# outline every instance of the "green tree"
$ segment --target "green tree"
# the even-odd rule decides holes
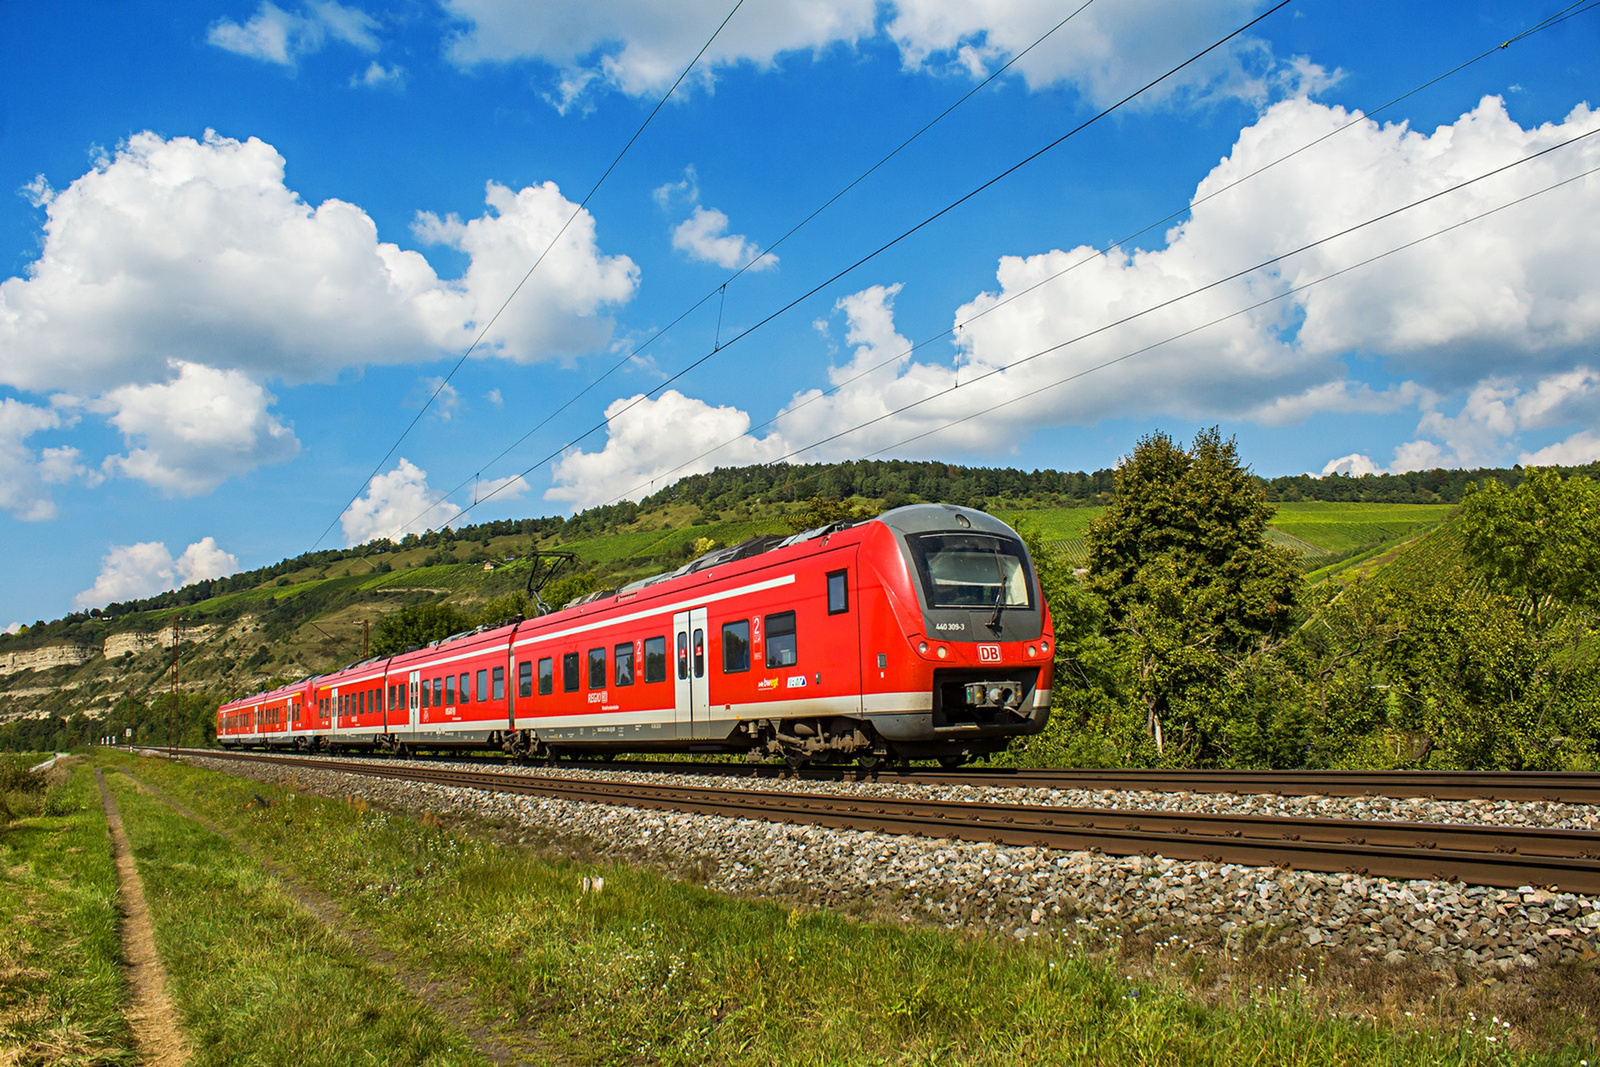
[[[472,628],[474,621],[456,608],[447,604],[421,604],[407,606],[381,620],[375,630],[370,647],[371,654],[375,656],[393,655]]]
[[[1266,527],[1274,512],[1253,476],[1239,461],[1236,445],[1213,428],[1200,432],[1187,451],[1161,432],[1144,437],[1116,471],[1112,502],[1088,530],[1088,589],[1104,600],[1108,625],[1159,756],[1210,762],[1223,757],[1226,737],[1220,699],[1230,665],[1280,639],[1292,621],[1303,588],[1295,556],[1267,541]],[[1166,749],[1175,739],[1179,750],[1169,757]]]
[[[1471,769],[1581,769],[1592,767],[1600,750],[1600,685],[1592,661],[1581,650],[1582,631],[1568,625],[1536,626],[1523,601],[1494,590],[1485,591],[1460,567],[1419,596],[1404,611],[1400,633],[1391,650],[1386,672],[1398,705],[1397,725],[1413,730],[1424,739],[1414,758],[1420,764]]]
[[[528,617],[531,613],[527,596],[520,591],[514,591],[505,595],[488,600],[478,612],[475,619],[476,626],[499,626]]]
[[[1574,607],[1590,612],[1600,607],[1600,488],[1590,478],[1573,476],[1565,479],[1553,468],[1529,468],[1521,485],[1510,491],[1499,481],[1468,485],[1461,507],[1460,520],[1468,558],[1503,592],[1522,601],[1539,629],[1547,623],[1552,607]]]

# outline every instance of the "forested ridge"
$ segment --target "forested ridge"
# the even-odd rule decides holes
[[[694,505],[705,519],[742,506],[797,504],[816,498],[836,500],[858,497],[893,507],[917,500],[938,501],[994,510],[1103,505],[1111,501],[1116,471],[1075,472],[968,467],[937,462],[886,460],[804,465],[781,464],[728,468],[686,477],[640,501],[598,506],[572,515],[500,520],[408,535],[398,541],[378,539],[352,547],[315,551],[221,578],[204,580],[152,596],[67,615],[50,623],[40,619],[22,635],[0,635],[0,648],[27,647],[48,639],[72,638],[76,625],[92,619],[112,620],[136,613],[174,609],[268,584],[286,575],[421,546],[435,548],[514,535],[536,539],[569,540],[606,534],[674,505]],[[1396,474],[1262,477],[1245,473],[1269,503],[1298,502],[1459,504],[1469,484],[1494,481],[1512,489],[1522,482],[1524,470],[1513,469],[1435,470]],[[1563,473],[1600,476],[1600,463],[1561,469]]]

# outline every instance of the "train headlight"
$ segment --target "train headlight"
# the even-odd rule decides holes
[[[1050,647],[1048,642],[1041,642],[1039,646],[1041,652],[1047,655],[1050,651]]]
[[[941,659],[947,658],[948,650],[945,646],[939,646],[937,650],[937,656]]]
[[[1037,653],[1035,646],[1030,644],[1026,648],[1026,655],[1030,658],[1036,657]]]
[[[919,653],[926,654],[929,649],[928,643],[925,641],[919,643],[918,648]]]

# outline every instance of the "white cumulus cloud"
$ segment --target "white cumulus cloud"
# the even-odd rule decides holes
[[[1191,214],[1157,250],[1077,248],[1001,258],[997,286],[957,309],[954,361],[908,360],[909,341],[892,331],[891,290],[876,286],[842,302],[856,351],[850,363],[829,372],[836,384],[883,360],[886,366],[828,396],[797,395],[779,426],[799,446],[918,401],[921,405],[825,446],[808,459],[866,454],[1006,402],[1012,403],[906,447],[931,455],[955,446],[1000,451],[1028,426],[1092,423],[1110,417],[1249,418],[1280,425],[1320,412],[1391,412],[1414,404],[1436,413],[1439,399],[1490,379],[1570,373],[1600,336],[1600,304],[1584,279],[1600,275],[1600,228],[1572,225],[1572,219],[1600,217],[1600,179],[1592,176],[1255,311],[1229,318],[1236,311],[1600,165],[1598,136],[1228,284],[1202,288],[1257,263],[1599,127],[1600,116],[1580,105],[1561,122],[1524,129],[1491,97],[1455,122],[1428,133],[1366,121],[1213,199],[1202,198],[1352,120],[1351,114],[1302,99],[1277,104],[1241,134],[1232,152],[1198,186]],[[1379,391],[1352,379],[1351,353],[1374,354],[1400,382]],[[1464,462],[1488,453],[1470,448],[1464,426],[1453,454]]]
[[[129,441],[140,443],[127,453],[107,458],[106,468],[142,480],[170,494],[188,496],[209,492],[228,478],[239,476],[261,465],[283,462],[298,454],[299,444],[292,431],[268,411],[274,397],[242,372],[174,361],[175,378],[158,384],[122,386],[111,390],[94,404]]]
[[[363,73],[351,77],[350,84],[352,88],[372,88],[398,91],[404,88],[406,77],[406,69],[398,64],[386,66],[374,60],[368,66]]]
[[[380,538],[399,539],[407,533],[444,526],[461,513],[461,508],[448,500],[433,503],[437,494],[428,487],[426,472],[402,457],[393,470],[373,476],[365,494],[351,504],[340,520],[347,544],[354,545]]]
[[[760,246],[741,235],[727,233],[729,222],[727,215],[719,210],[696,206],[690,216],[672,231],[672,244],[674,249],[684,253],[691,259],[715,264],[726,269],[733,269],[744,266],[761,252]],[[751,269],[759,271],[776,268],[779,257],[769,253],[753,264]]]
[[[701,83],[709,83],[716,69],[742,64],[771,69],[784,54],[818,53],[833,47],[852,48],[877,37],[897,47],[905,68],[960,72],[978,79],[1031,44],[1064,17],[1062,8],[1039,0],[898,0],[773,0],[739,10],[711,45],[697,73]],[[718,0],[608,0],[534,11],[514,0],[445,0],[445,9],[462,24],[446,52],[459,65],[534,59],[556,67],[558,86],[550,99],[564,110],[592,84],[606,84],[633,95],[660,93],[675,79],[728,12]],[[1022,60],[1015,69],[1033,89],[1070,83],[1097,105],[1116,100],[1242,24],[1265,6],[1264,0],[1175,5],[1154,0],[1127,0],[1088,8]],[[1280,61],[1262,39],[1246,35],[1177,76],[1152,99],[1234,97],[1260,101],[1272,96],[1315,91],[1336,78],[1304,56]]]
[[[638,286],[639,269],[626,255],[605,256],[598,251],[595,220],[586,210],[579,213],[502,316],[486,342],[488,348],[520,362],[592,350],[610,340],[613,322],[599,316],[603,309],[628,302]],[[448,324],[486,322],[514,290],[576,209],[552,181],[515,191],[492,181],[486,185],[486,201],[494,213],[464,222],[452,215],[442,219],[429,212],[420,213],[412,229],[420,240],[449,246],[472,257],[464,278],[448,290],[453,298]]]
[[[359,9],[342,5],[333,0],[314,0],[299,12],[285,10],[267,0],[263,0],[254,15],[242,24],[225,17],[212,24],[207,35],[208,43],[233,53],[292,68],[299,56],[319,51],[331,39],[370,52],[377,51],[381,45],[376,35],[379,25],[376,19]]]
[[[112,547],[102,561],[102,568],[92,587],[78,594],[73,602],[80,608],[101,607],[109,603],[139,599],[201,580],[229,575],[239,570],[237,558],[218,547],[214,537],[209,536],[191,544],[175,560],[163,542],[146,542]]]
[[[47,465],[46,459],[27,446],[27,439],[38,432],[59,427],[62,421],[58,412],[49,408],[35,406],[10,398],[0,398],[0,507],[19,519],[36,521],[54,518],[57,512],[46,483],[62,479],[53,476],[60,464]]]
[[[786,451],[780,437],[757,439],[746,436],[752,421],[746,412],[731,406],[715,406],[669,389],[653,399],[636,396],[616,400],[607,408],[608,440],[598,452],[569,451],[556,462],[552,486],[544,494],[545,499],[564,502],[576,511],[622,497],[638,499],[686,475],[708,472],[718,466],[734,466],[769,461]],[[737,443],[706,459],[688,463],[699,454],[734,437]],[[651,479],[664,479],[653,486]]]
[[[161,137],[147,132],[136,135],[61,192],[37,181],[31,192],[46,212],[42,250],[23,275],[0,281],[0,385],[51,397],[56,406],[104,415],[130,439],[131,451],[111,458],[108,470],[144,479],[170,493],[206,492],[229,477],[294,455],[295,437],[271,409],[265,381],[330,381],[345,367],[430,360],[465,347],[576,209],[550,182],[517,191],[490,182],[487,214],[467,221],[419,213],[417,231],[469,255],[465,277],[441,280],[423,256],[378,239],[375,223],[360,207],[332,198],[312,207],[284,184],[284,158],[259,139]],[[477,354],[531,361],[604,347],[613,334],[607,309],[631,300],[639,278],[633,261],[598,250],[593,216],[582,211]],[[10,487],[0,507],[43,518],[52,512],[23,458],[23,422],[46,420],[27,432],[56,427],[48,408],[24,404],[35,416],[15,412],[0,436],[0,482]]]

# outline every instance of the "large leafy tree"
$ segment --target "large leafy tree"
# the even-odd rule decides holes
[[[1587,477],[1564,478],[1552,468],[1529,468],[1522,484],[1512,491],[1496,480],[1468,486],[1461,506],[1461,523],[1467,555],[1500,591],[1523,602],[1536,628],[1543,628],[1553,608],[1600,609],[1600,487]]]
[[[1230,668],[1280,637],[1291,622],[1303,587],[1295,557],[1267,540],[1267,525],[1275,511],[1238,457],[1236,445],[1214,427],[1199,433],[1187,451],[1162,432],[1144,437],[1116,471],[1113,501],[1088,531],[1088,587],[1105,602],[1108,623],[1126,663],[1129,683],[1144,706],[1148,729],[1162,758],[1175,738],[1184,758],[1208,761],[1221,758],[1227,732],[1220,692]]]

